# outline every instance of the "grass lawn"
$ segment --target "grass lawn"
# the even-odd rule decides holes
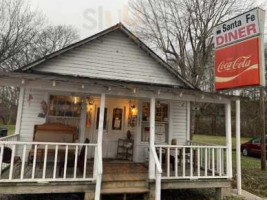
[[[8,130],[8,135],[10,135],[14,134],[15,130],[15,125],[6,125],[0,124],[0,128],[7,128]]]
[[[267,196],[267,171],[261,171],[260,166],[260,158],[248,157],[241,156],[242,170],[242,188],[252,193],[266,198]],[[211,143],[215,144],[224,145],[225,143],[225,137],[221,136],[196,135],[194,135],[193,141],[198,142]],[[233,165],[234,169],[233,174],[235,178],[236,158],[236,151],[235,151],[233,151]],[[249,138],[241,138],[241,143],[245,142],[249,140]],[[232,141],[233,147],[234,150],[235,150],[235,141],[234,137]],[[233,182],[234,186],[235,184],[235,179]]]

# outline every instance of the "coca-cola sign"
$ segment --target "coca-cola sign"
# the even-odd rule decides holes
[[[259,54],[259,38],[252,38],[254,39],[247,40],[241,43],[236,44],[223,48],[216,50],[215,55],[215,86],[217,90],[224,89],[242,87],[248,86],[259,85],[260,81]]]

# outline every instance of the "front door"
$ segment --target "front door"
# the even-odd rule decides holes
[[[115,159],[117,154],[117,150],[118,140],[119,138],[125,139],[126,137],[127,128],[126,117],[126,113],[128,106],[129,102],[125,100],[113,99],[108,99],[106,100],[105,109],[104,124],[103,137],[103,158],[111,158]],[[99,112],[100,108],[98,103],[96,106],[96,124],[94,133],[97,137],[98,128]]]

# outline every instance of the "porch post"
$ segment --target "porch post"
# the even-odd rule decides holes
[[[104,119],[105,101],[105,94],[103,93],[101,94],[100,103],[100,107],[99,120],[98,124],[97,147],[95,150],[94,173],[94,178],[98,177],[97,176],[98,164],[98,159],[99,157],[100,155],[101,157],[100,159],[102,159],[102,145],[103,131],[104,123]],[[101,152],[101,156],[98,151],[100,148]]]
[[[103,93],[101,94],[100,103],[100,109],[99,118],[98,133],[97,146],[95,150],[94,169],[94,178],[96,178],[96,179],[95,200],[100,200],[101,198],[101,186],[103,169],[102,158],[102,144],[103,134],[104,120],[105,102],[105,94]]]
[[[231,119],[231,102],[229,102],[225,104],[225,108],[226,126],[226,136],[227,154],[227,172],[228,178],[232,178],[232,142]]]
[[[21,120],[22,117],[23,103],[25,91],[25,88],[24,87],[20,87],[20,91],[18,105],[17,115],[16,122],[15,130],[15,134],[20,134]]]
[[[190,116],[192,115],[190,114],[191,108],[190,101],[187,101],[187,138],[186,136],[187,142],[190,142],[187,144],[190,144],[191,136],[190,138],[191,133],[190,126],[191,120]]]
[[[241,185],[241,164],[240,149],[240,100],[238,100],[240,99],[236,100],[236,165],[237,187],[238,195],[241,195],[242,188]]]
[[[151,179],[155,178],[155,162],[153,158],[153,155],[151,149],[154,148],[155,140],[155,97],[153,96],[150,100],[150,131],[149,152],[149,178]]]

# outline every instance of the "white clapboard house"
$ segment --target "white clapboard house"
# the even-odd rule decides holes
[[[85,200],[94,199],[99,200],[103,194],[123,194],[142,193],[146,199],[160,199],[161,190],[188,188],[215,188],[220,199],[224,189],[229,188],[232,177],[231,110],[231,102],[235,98],[223,95],[204,93],[194,87],[177,72],[120,23],[110,28],[40,59],[15,71],[0,74],[0,85],[20,88],[19,102],[15,134],[0,139],[0,194],[66,193],[75,192],[85,193]],[[190,106],[192,102],[205,102],[225,105],[226,141],[225,145],[199,144],[190,141]]]

